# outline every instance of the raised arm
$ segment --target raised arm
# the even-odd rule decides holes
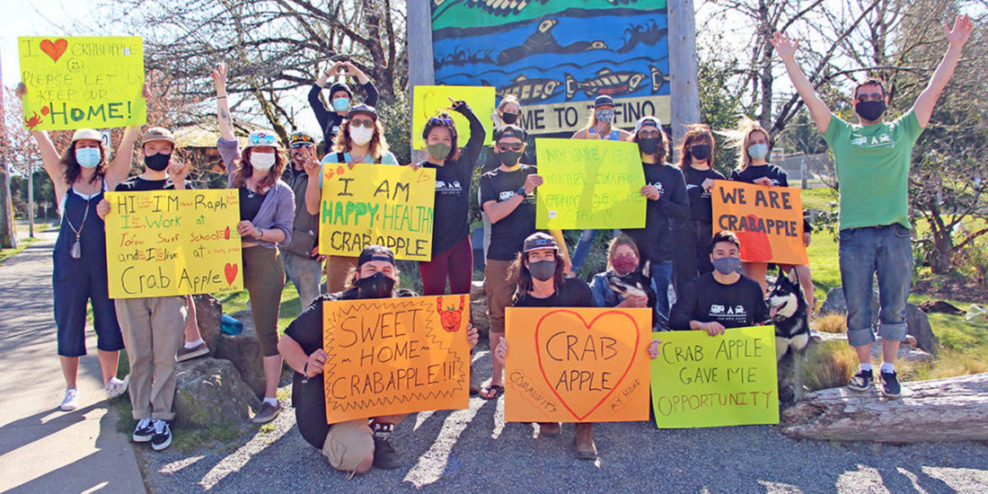
[[[962,53],[963,47],[973,30],[973,23],[968,15],[958,15],[952,30],[946,25],[944,26],[945,36],[949,43],[948,49],[929,82],[927,87],[923,90],[915,102],[913,108],[919,125],[924,128],[927,126],[938,98],[951,78],[955,70]]]
[[[776,32],[771,40],[772,44],[782,60],[793,84],[804,103],[808,108],[817,128],[821,133],[825,133],[830,124],[831,113],[825,102],[819,96],[808,79],[795,61],[794,55],[798,47],[798,41],[794,41],[782,32]]]
[[[212,76],[216,90],[218,110],[218,121],[221,138],[228,141],[235,140],[226,89],[227,77],[227,67],[225,63],[221,63],[212,72]]]
[[[43,131],[30,131],[31,134],[37,142],[39,147],[44,168],[55,186],[57,194],[57,197],[61,197],[62,193],[68,187],[64,180],[65,165],[61,164],[61,159],[56,149],[47,132]],[[22,99],[27,92],[27,88],[23,83],[19,83],[15,91],[16,95]]]
[[[123,137],[114,158],[110,163],[106,171],[105,176],[108,188],[112,190],[121,182],[126,179],[130,171],[132,159],[133,159],[134,146],[140,129],[140,125],[126,127]]]

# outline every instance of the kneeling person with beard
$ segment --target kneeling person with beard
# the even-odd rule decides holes
[[[373,466],[386,469],[398,468],[401,464],[399,455],[390,443],[392,431],[408,414],[403,414],[360,419],[327,425],[323,373],[327,355],[323,349],[323,301],[329,301],[418,296],[413,291],[403,289],[395,290],[398,274],[392,250],[379,244],[363,248],[348,288],[344,291],[320,296],[291,323],[277,346],[285,361],[295,370],[292,399],[299,431],[306,440],[321,451],[335,469],[356,474],[365,473]],[[472,349],[477,344],[478,332],[471,324],[468,328],[468,341]]]

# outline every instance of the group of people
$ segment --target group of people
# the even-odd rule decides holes
[[[504,336],[506,307],[652,307],[661,329],[704,331],[714,337],[731,328],[758,325],[771,320],[765,298],[767,265],[741,262],[738,236],[713,226],[710,193],[714,181],[726,178],[712,168],[716,137],[706,125],[689,125],[675,165],[669,164],[670,142],[657,117],[643,117],[630,132],[613,126],[615,103],[609,96],[597,96],[588,123],[573,138],[627,141],[638,145],[646,185],[635,192],[647,198],[645,227],[612,232],[606,271],[587,283],[577,275],[597,232],[584,230],[571,261],[562,231],[537,232],[535,197],[544,181],[531,157],[528,132],[517,124],[521,108],[517,100],[504,96],[496,112],[493,150],[484,151],[485,128],[466,102],[454,101],[421,129],[427,158],[410,166],[436,170],[432,260],[419,263],[423,295],[471,292],[473,257],[468,213],[475,166],[484,166],[478,187],[485,224],[485,280],[494,374],[485,388],[471,390],[490,400],[503,394],[503,365],[509,348]],[[351,62],[335,63],[314,85],[309,98],[322,130],[326,151],[320,160],[314,136],[298,131],[291,135],[287,157],[273,131],[251,131],[244,147],[234,134],[228,102],[225,65],[213,70],[220,135],[217,145],[228,175],[228,187],[238,189],[244,279],[262,352],[266,386],[263,403],[252,419],[259,424],[273,420],[281,409],[275,394],[284,361],[294,370],[292,402],[301,436],[325,454],[333,467],[353,473],[400,466],[400,456],[388,440],[403,416],[376,417],[329,425],[325,418],[321,301],[410,296],[414,293],[397,289],[399,274],[391,249],[368,245],[357,258],[318,255],[318,229],[323,167],[328,164],[395,166],[375,105],[377,93],[372,82]],[[102,196],[107,191],[140,191],[187,188],[188,164],[179,159],[172,134],[167,129],[149,128],[140,140],[144,172],[127,179],[139,128],[128,127],[112,162],[97,132],[80,129],[60,156],[46,133],[33,132],[54,185],[63,221],[54,253],[54,307],[59,353],[67,387],[62,410],[78,407],[76,384],[78,357],[85,354],[86,304],[91,302],[106,393],[113,398],[129,389],[137,426],[132,438],[161,450],[170,445],[177,354],[204,354],[189,296],[117,300],[108,299],[104,222],[111,209]],[[893,366],[899,344],[906,335],[905,314],[912,262],[906,181],[913,146],[932,114],[934,104],[950,78],[973,27],[969,18],[961,15],[947,35],[950,47],[926,88],[909,111],[889,122],[884,117],[889,96],[883,82],[868,78],[855,88],[851,98],[860,123],[851,124],[832,114],[795,62],[796,43],[780,32],[771,40],[820,132],[833,149],[840,186],[840,269],[848,310],[848,339],[859,355],[861,367],[848,386],[860,392],[871,388],[872,286],[876,273],[880,292],[879,334],[883,337],[882,390],[888,398],[901,393]],[[733,134],[740,160],[730,179],[770,186],[787,186],[785,171],[770,164],[771,134],[747,118]],[[281,295],[287,278],[296,284],[304,310],[279,339],[277,325]],[[590,423],[576,424],[575,449],[579,458],[597,457]],[[319,98],[331,76],[355,76],[367,97],[357,105],[352,89],[341,81],[329,86],[329,108]],[[642,281],[640,294],[616,291],[608,279],[635,275]],[[115,377],[118,351],[126,347],[130,364],[129,382]],[[449,111],[462,114],[470,124],[470,137],[464,144]],[[813,294],[807,266],[786,266],[800,271],[808,300]],[[559,436],[560,423],[539,424],[540,436]],[[477,344],[477,330],[469,326],[470,348]],[[654,359],[656,342],[648,348]]]

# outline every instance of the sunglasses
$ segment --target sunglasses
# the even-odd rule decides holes
[[[350,123],[351,126],[355,127],[374,128],[374,122],[369,119],[353,119]]]
[[[660,132],[658,130],[650,131],[646,131],[644,130],[639,132],[639,136],[643,138],[655,138],[660,136]]]
[[[453,125],[453,121],[451,118],[441,117],[431,117],[427,123],[433,124]]]
[[[525,144],[523,143],[499,143],[498,148],[500,151],[505,152],[511,150],[516,151],[520,151],[524,148]]]
[[[274,145],[276,141],[275,136],[264,133],[260,133],[256,134],[249,135],[249,140],[251,144],[256,145]]]
[[[293,134],[290,139],[293,146],[299,144],[309,143],[309,144],[313,143],[313,139],[311,136],[303,134]]]
[[[861,102],[865,102],[870,100],[873,101],[880,101],[884,100],[884,95],[880,93],[872,93],[868,94],[866,93],[862,93],[857,96],[857,101]]]

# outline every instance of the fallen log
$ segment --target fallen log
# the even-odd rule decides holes
[[[784,411],[781,425],[783,433],[794,439],[802,439],[904,443],[936,441],[988,441],[988,373],[944,379],[903,383],[901,397],[897,399],[884,399],[877,387],[861,394],[842,387],[807,393],[800,403]]]

